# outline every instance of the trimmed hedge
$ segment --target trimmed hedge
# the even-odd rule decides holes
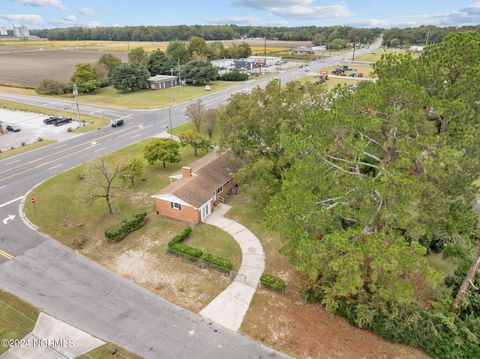
[[[180,243],[188,237],[192,231],[192,228],[190,227],[186,227],[180,231],[173,239],[168,242],[169,249],[171,246],[175,244]]]
[[[202,251],[199,249],[180,243],[175,243],[171,245],[168,246],[170,250],[184,254],[188,256],[190,260],[198,259],[202,257],[204,255]]]
[[[243,73],[238,71],[231,71],[233,72],[226,73],[221,76],[220,77],[221,80],[226,81],[244,81],[249,79],[249,75],[247,73]]]
[[[221,257],[216,256],[209,253],[204,253],[201,258],[204,262],[211,264],[215,266],[226,270],[229,271],[233,270],[233,264],[228,260]]]
[[[105,230],[105,235],[106,239],[110,242],[114,242],[115,243],[120,241],[126,237],[130,233],[142,227],[145,223],[147,213],[138,213],[127,219],[124,219],[118,226]]]
[[[274,275],[267,273],[263,273],[260,279],[260,281],[263,287],[276,291],[280,292],[286,289],[286,285],[283,279],[280,278]]]
[[[216,256],[209,253],[205,253],[199,249],[180,243],[185,240],[189,236],[192,231],[192,227],[186,227],[180,231],[173,239],[168,242],[168,249],[174,253],[178,253],[186,255],[188,259],[195,262],[199,259],[206,263],[211,265],[219,269],[223,269],[227,271],[233,270],[233,264],[228,260],[221,257]]]

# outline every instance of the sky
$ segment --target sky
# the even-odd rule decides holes
[[[150,25],[207,24],[225,24],[275,26],[301,26],[314,25],[318,26],[341,25],[348,25],[360,27],[403,27],[430,24],[441,26],[480,24],[480,1],[472,0],[443,1],[383,0],[228,0],[179,0],[175,1],[151,0],[0,0],[0,25],[10,27],[14,24],[22,24],[32,28],[46,28],[80,26],[94,27],[99,26]]]

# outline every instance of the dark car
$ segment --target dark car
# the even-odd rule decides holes
[[[14,125],[7,125],[6,128],[7,131],[12,132],[19,132],[21,131],[20,128]]]
[[[116,127],[123,126],[125,124],[123,119],[118,120],[114,121],[113,121],[111,125],[112,127]]]

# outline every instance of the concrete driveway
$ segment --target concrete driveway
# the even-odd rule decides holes
[[[252,232],[242,225],[223,216],[229,211],[231,207],[222,203],[205,221],[205,223],[215,226],[225,231],[231,235],[239,245],[242,253],[242,262],[237,275],[232,283],[200,312],[201,315],[231,330],[238,331],[247,312],[251,301],[259,283],[260,278],[265,268],[265,255],[260,241]]]

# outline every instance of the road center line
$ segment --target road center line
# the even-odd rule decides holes
[[[10,204],[20,200],[24,197],[22,196],[20,197],[19,197],[10,201],[4,203],[0,205],[0,208],[7,206]]]
[[[8,259],[9,259],[9,260],[14,258],[14,256],[2,250],[0,250],[0,255]]]

